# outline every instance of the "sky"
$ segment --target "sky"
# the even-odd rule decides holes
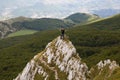
[[[59,18],[63,18],[69,15],[77,12],[86,13],[94,13],[94,11],[97,11],[105,9],[118,10],[120,11],[120,0],[2,0],[0,3],[0,19],[3,19],[15,17],[22,16],[34,18],[50,17]]]

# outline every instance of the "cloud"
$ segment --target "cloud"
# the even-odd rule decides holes
[[[5,8],[5,9],[1,14],[1,15],[3,19],[4,20],[9,18],[13,16],[12,13],[12,9],[10,8]]]
[[[53,12],[49,13],[49,16],[47,11],[46,14],[43,12],[39,13],[35,12],[29,17],[34,18],[60,18],[61,17],[62,19],[63,15],[64,14],[55,13],[51,13]]]
[[[42,2],[47,5],[52,5],[65,4],[69,4],[77,2],[77,0],[43,0]]]
[[[31,15],[31,18],[41,18],[43,16],[39,16],[41,15],[35,12]]]
[[[120,11],[120,0],[11,0],[13,1],[9,0],[3,0],[2,2],[1,0],[0,7],[0,16],[10,16],[8,17],[13,16],[11,17],[22,16],[20,15],[24,16],[37,18],[42,17],[51,17],[62,18],[71,14],[76,13],[74,12],[90,13],[94,11],[94,10],[109,9],[119,9]]]

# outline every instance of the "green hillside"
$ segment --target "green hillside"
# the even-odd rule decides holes
[[[77,24],[85,24],[92,21],[98,20],[100,17],[94,14],[78,13],[74,13],[76,14],[73,14],[64,19],[48,18],[38,18],[40,19],[34,18],[30,18],[24,17],[22,16],[18,17],[3,21],[0,23],[0,38],[4,38],[10,34],[21,30],[24,29],[28,29],[35,30],[39,31],[48,30],[58,29],[62,27],[64,28],[68,28],[72,27]],[[4,23],[7,25],[2,24]]]
[[[37,32],[36,30],[30,30],[24,29],[26,30],[22,30],[9,34],[8,37],[20,36],[25,35],[33,34]]]
[[[81,24],[79,23],[83,24],[87,22],[93,21],[99,19],[100,19],[100,17],[94,14],[80,13],[77,13],[73,14],[69,16],[66,18],[64,19],[67,20],[68,20],[78,24]]]
[[[19,22],[28,21],[34,20],[31,18],[29,18],[21,16],[20,17],[12,18],[4,21],[7,22],[9,24],[11,24],[15,22]]]
[[[120,14],[107,18],[96,21],[92,23],[87,24],[83,26],[79,26],[79,29],[83,29],[88,30],[92,29],[97,30],[116,30],[120,29]]]
[[[57,19],[45,18],[41,18],[43,19],[35,19],[28,21],[20,22],[16,22],[12,23],[12,26],[15,27],[23,28],[27,29],[38,30],[48,30],[57,29],[58,27],[58,29],[62,27],[67,28],[67,27],[71,27],[72,24],[65,23],[64,21]]]
[[[35,18],[37,19],[22,17],[23,16],[15,18],[14,18],[0,22],[0,38],[4,38],[10,34],[24,29],[35,30],[40,31],[47,30],[60,29],[61,27],[66,28],[72,27],[74,24],[69,22],[65,22],[65,21],[61,19],[47,18],[41,18],[39,19]]]
[[[119,14],[118,16],[113,17],[105,20],[82,26],[75,27],[67,30],[66,34],[76,47],[77,51],[82,59],[86,62],[89,67],[93,66],[101,60],[107,59],[109,58],[112,60],[116,60],[120,65],[120,32],[116,26],[114,25],[119,26],[120,23],[117,21],[115,20],[120,20]],[[43,31],[35,33],[36,34],[22,36],[18,37],[13,37],[0,40],[0,63],[1,61],[0,68],[0,79],[4,80],[10,80],[16,77],[21,70],[22,72],[22,70],[28,61],[32,59],[34,55],[41,51],[45,48],[46,44],[58,36],[59,36],[59,30],[52,30],[50,31]],[[112,28],[109,29],[109,26],[107,29],[107,27],[103,29],[103,27],[102,28],[96,27],[99,25],[104,26],[105,25],[111,25]]]

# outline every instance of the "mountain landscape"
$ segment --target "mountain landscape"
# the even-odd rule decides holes
[[[119,25],[120,18],[120,14],[119,14],[112,16],[108,18],[101,19],[88,23],[86,24],[88,25],[84,25],[82,26],[78,25],[79,27],[79,28],[83,29],[84,28],[84,29],[88,30],[86,29],[90,30],[90,28],[96,30],[119,30],[120,28],[120,23]],[[84,27],[83,27],[83,26],[84,26]]]
[[[1,0],[0,3],[0,80],[120,80],[120,0]]]
[[[109,17],[113,15],[118,14],[120,13],[120,1],[118,0],[113,0],[115,1],[111,0],[112,1],[106,0],[86,0],[88,1],[84,0],[65,0],[67,1],[61,0],[29,0],[31,1],[27,0],[26,1],[24,0],[15,0],[11,1],[9,0],[5,0],[1,2],[0,9],[0,20],[3,20],[13,18],[20,16],[23,16],[33,18],[41,18],[45,17],[50,18],[63,18],[71,14],[72,13],[80,12],[81,13],[91,13],[99,15],[101,17]]]
[[[92,80],[90,79],[94,80],[103,79],[110,80],[114,79],[114,77],[113,75],[119,74],[117,73],[112,73],[116,71],[116,70],[120,70],[120,68],[116,61],[105,60],[104,62],[100,61],[96,66],[96,67],[91,68],[91,69],[89,72],[87,66],[81,59],[78,55],[75,48],[71,42],[65,37],[65,39],[63,40],[59,37],[55,39],[46,46],[45,50],[44,50],[35,56],[34,57],[29,63],[28,62],[26,66],[23,71],[23,72],[18,75],[15,80],[48,80]],[[93,73],[96,72],[97,72],[97,74]],[[102,74],[102,78],[100,77]],[[108,71],[105,71],[106,70]]]
[[[120,70],[119,66],[120,62],[120,29],[120,24],[119,22],[120,18],[120,14],[116,15],[108,18],[96,20],[86,24],[82,25],[78,25],[74,27],[68,28],[66,34],[69,38],[68,37],[64,40],[60,40],[58,36],[60,35],[59,30],[52,30],[42,31],[29,35],[20,36],[7,38],[3,39],[0,40],[0,63],[1,61],[0,68],[0,79],[3,80],[14,80],[12,79],[19,80],[25,80],[31,78],[37,80],[41,79],[43,80],[46,78],[54,80],[58,78],[61,80],[61,75],[63,79],[64,80],[69,79],[67,80],[77,79],[79,75],[73,76],[75,75],[69,76],[69,74],[76,74],[74,71],[76,72],[76,69],[80,69],[82,68],[80,67],[75,66],[76,65],[82,65],[83,63],[85,70],[85,74],[82,73],[81,78],[81,80],[87,79],[96,80],[119,80],[120,78]],[[68,62],[69,60],[73,60],[75,59],[74,63],[75,65],[72,66],[64,61],[64,57],[68,54],[69,56],[69,51],[73,51],[72,55],[69,57]],[[65,65],[69,65],[68,66],[70,70],[69,71],[65,70],[67,69],[67,67],[61,64],[65,62]],[[57,65],[56,59],[57,61],[58,57],[61,59],[59,65]],[[59,46],[54,46],[58,44],[61,46],[63,46],[63,48],[59,49]],[[77,50],[72,50],[71,46]],[[58,50],[63,52],[58,52],[58,55],[56,52]],[[60,69],[64,66],[64,71]],[[67,48],[63,45],[69,46]],[[42,60],[43,62],[46,61],[42,65]],[[59,56],[59,55],[66,55],[64,56]],[[43,60],[43,57],[45,57],[45,60]],[[48,60],[52,62],[48,63]],[[70,68],[73,67],[73,66],[75,67],[72,69]],[[45,46],[48,44],[50,46]],[[49,51],[50,48],[51,54]],[[67,50],[68,52],[64,53]],[[80,74],[81,70],[80,71],[78,70]],[[61,67],[58,66],[62,65]],[[45,51],[48,50],[47,52]],[[32,57],[35,56],[34,58]],[[44,73],[45,75],[42,74]],[[53,74],[55,75],[50,75]],[[58,76],[53,76],[56,75]]]
[[[21,74],[19,74],[17,78],[14,80],[29,80],[29,79],[33,80],[37,80],[42,79],[42,80],[46,79],[47,80],[47,79],[56,80],[68,80],[66,79],[71,80],[77,80],[79,79],[84,80],[86,79],[85,75],[87,71],[88,68],[87,67],[85,63],[83,63],[76,52],[76,50],[74,46],[72,44],[68,39],[63,40],[59,37],[57,38],[51,42],[46,46],[45,50],[35,56],[27,65]],[[33,73],[30,73],[31,72]]]
[[[73,14],[68,17],[64,19],[60,19],[48,18],[43,18],[37,19],[22,17],[23,16],[15,18],[3,21],[0,23],[0,37],[3,38],[9,36],[9,34],[14,33],[11,35],[13,35],[13,37],[15,32],[24,30],[28,30],[27,32],[29,35],[28,31],[29,32],[30,29],[31,30],[30,33],[31,34],[32,29],[34,34],[34,30],[36,31],[51,30],[56,29],[60,29],[61,27],[66,28],[72,27],[73,26],[79,23],[84,24],[88,22],[89,21],[93,21],[99,19],[99,17],[95,15],[92,15],[84,13],[85,14],[81,13],[77,13]],[[19,35],[23,35],[21,31],[21,34],[18,35],[19,37]],[[17,36],[16,33],[15,35],[16,37]]]
[[[72,26],[73,25],[69,23],[65,23],[64,21],[57,19],[44,18],[40,19],[36,19],[21,17],[17,17],[19,18],[16,18],[8,20],[1,22],[1,26],[0,29],[1,27],[0,31],[1,29],[0,33],[1,31],[1,36],[0,37],[3,38],[7,36],[11,33],[12,33],[22,30],[26,29],[27,30],[34,30],[38,31],[47,30],[57,29],[58,28],[59,30],[60,27],[64,27],[64,28]]]
[[[82,23],[86,23],[90,21],[94,21],[99,19],[101,18],[97,15],[93,14],[79,13],[74,13],[76,14],[73,14],[65,18],[65,20],[72,21],[72,22],[77,24],[78,22],[78,24]]]

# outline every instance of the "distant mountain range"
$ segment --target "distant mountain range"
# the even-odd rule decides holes
[[[37,19],[22,17],[23,16],[15,18],[14,18],[7,20],[1,22],[0,25],[0,37],[3,38],[7,36],[8,34],[13,33],[17,31],[19,31],[25,29],[35,30],[39,31],[48,30],[58,29],[62,27],[65,28],[67,28],[72,27],[72,26],[77,24],[79,23],[83,24],[82,23],[86,24],[84,23],[91,21],[98,19],[99,19],[99,16],[92,14],[80,13],[76,13],[74,14],[73,14],[64,19],[60,19],[48,18],[43,18]]]
[[[0,20],[4,20],[17,17],[22,16],[33,18],[41,18],[48,17],[46,18],[50,17],[49,18],[53,17],[57,17],[58,19],[58,17],[62,18],[68,15],[70,12],[66,10],[65,13],[60,12],[62,11],[62,9],[59,13],[59,11],[57,12],[53,12],[52,16],[50,12],[50,14],[46,11],[43,13],[40,12],[39,8],[39,7],[44,7],[42,5],[36,4],[39,5],[39,6],[38,8],[38,6],[36,8],[35,6],[35,10],[37,8],[39,11],[37,12],[32,11],[34,10],[30,10],[33,8],[31,7],[24,9],[22,8],[15,10],[12,12],[5,15],[2,15],[2,13],[5,14],[4,10],[5,12],[4,8],[3,10],[0,10],[1,12],[0,16]],[[99,15],[101,17],[106,18],[104,17],[109,17],[113,15],[118,14],[120,13],[120,9],[117,9],[108,8],[104,9],[95,9],[88,11],[90,13]],[[80,13],[82,12],[78,11],[76,11]],[[9,13],[9,9],[8,7],[8,11]],[[7,10],[6,11],[7,13]]]
[[[99,15],[101,17],[108,17],[113,15],[118,14],[120,13],[120,9],[103,9],[99,10],[94,10],[93,13]]]

